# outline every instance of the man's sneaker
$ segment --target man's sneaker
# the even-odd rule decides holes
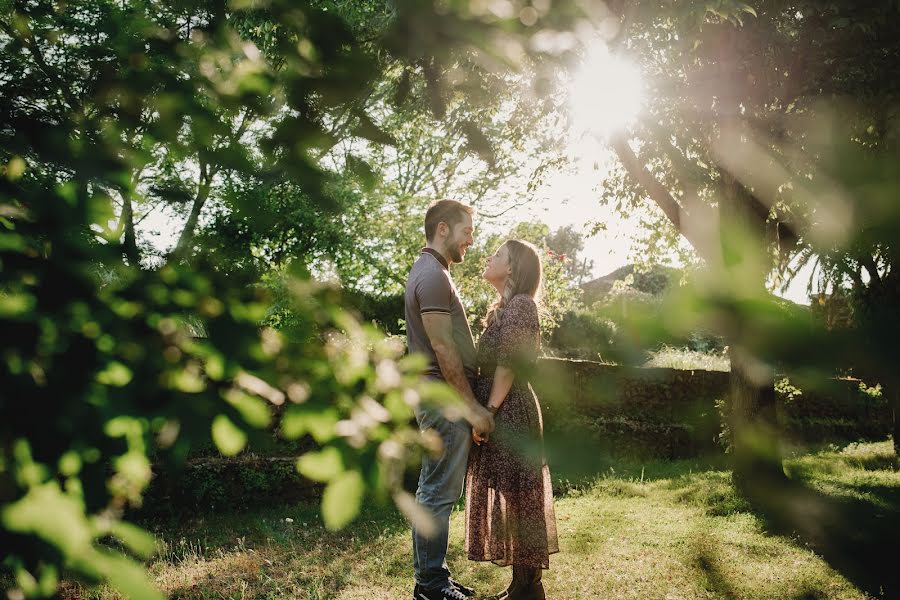
[[[450,578],[449,581],[451,585],[459,590],[464,596],[470,597],[475,594],[475,590],[460,583],[452,578]]]
[[[414,593],[415,593],[415,600],[467,600],[467,596],[465,595],[458,589],[452,585],[448,585],[440,590],[423,590],[420,586],[416,586]]]

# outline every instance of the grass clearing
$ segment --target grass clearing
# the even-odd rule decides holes
[[[663,346],[662,348],[651,353],[650,358],[641,366],[645,367],[687,370],[730,371],[730,362],[727,356],[720,352],[702,352],[680,347]]]
[[[561,492],[556,501],[561,553],[551,557],[551,569],[544,574],[549,599],[591,598],[681,600],[717,599],[784,600],[861,600],[869,598],[796,538],[768,534],[732,485],[730,475],[720,464],[695,461],[654,461],[643,463],[619,463],[588,482],[557,482]],[[186,521],[156,523],[151,526],[161,540],[161,554],[150,563],[150,572],[160,589],[172,598],[217,598],[387,599],[410,598],[412,585],[409,527],[392,507],[368,506],[361,518],[345,531],[331,534],[323,528],[315,506],[299,505],[247,513],[203,515]],[[824,448],[817,452],[790,456],[785,462],[786,471],[824,493],[851,496],[900,511],[900,476],[890,442]],[[511,570],[467,561],[462,554],[463,514],[459,510],[452,515],[450,565],[456,577],[489,595],[506,586]],[[108,589],[70,586],[64,597],[115,598]]]

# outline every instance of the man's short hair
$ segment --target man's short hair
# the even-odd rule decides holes
[[[446,223],[451,228],[462,221],[464,213],[472,216],[474,212],[474,208],[458,201],[446,199],[442,199],[434,202],[430,205],[426,213],[425,220],[425,235],[428,242],[432,241],[436,232],[438,224],[442,222]]]

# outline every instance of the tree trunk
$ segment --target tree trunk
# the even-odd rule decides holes
[[[194,232],[198,222],[200,214],[210,192],[211,183],[206,176],[206,170],[205,165],[201,164],[201,176],[197,194],[192,205],[191,212],[183,229],[175,248],[171,253],[171,257],[176,258],[184,256],[194,236]]]
[[[123,205],[121,218],[122,226],[124,230],[123,251],[131,266],[139,266],[141,257],[136,242],[136,237],[134,224],[133,207],[129,193],[122,193]]]
[[[736,486],[749,498],[787,480],[783,471],[778,429],[774,383],[774,368],[743,345],[740,337],[736,336],[736,346],[730,346],[731,367],[730,384],[730,425],[734,458],[733,474]],[[742,283],[749,288],[743,292],[759,298],[766,297],[765,281],[767,274],[764,261],[757,259],[756,253],[765,251],[762,241],[759,248],[750,246],[746,240],[763,240],[763,229],[758,217],[752,211],[748,190],[730,174],[723,172],[720,199],[720,240],[723,272],[740,269]],[[743,335],[752,327],[752,315],[735,313],[732,326]]]
[[[721,171],[718,214],[712,211],[689,214],[673,195],[657,180],[631,149],[623,136],[611,139],[611,146],[627,172],[662,210],[674,227],[688,240],[710,268],[725,274],[736,269],[747,269],[742,264],[758,264],[761,268],[745,272],[749,285],[756,287],[754,295],[765,297],[766,261],[754,261],[756,252],[765,252],[765,223],[754,210],[749,191],[727,171]],[[773,367],[755,357],[741,345],[743,332],[753,323],[746,323],[747,315],[734,314],[729,340],[732,351],[729,402],[729,426],[732,436],[731,442],[735,459],[735,482],[749,495],[786,480],[781,463],[780,445],[778,441]],[[756,240],[758,247],[747,247],[747,240]]]
[[[747,496],[752,497],[785,479],[778,432],[776,396],[774,386],[774,371],[772,367],[755,359],[739,346],[729,348],[731,363],[728,419],[731,436],[733,459],[733,475],[736,486]]]

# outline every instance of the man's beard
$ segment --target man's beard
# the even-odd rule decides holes
[[[449,258],[451,263],[459,263],[463,262],[463,256],[460,247],[459,243],[454,242],[453,244],[448,244],[445,249],[446,256]]]

